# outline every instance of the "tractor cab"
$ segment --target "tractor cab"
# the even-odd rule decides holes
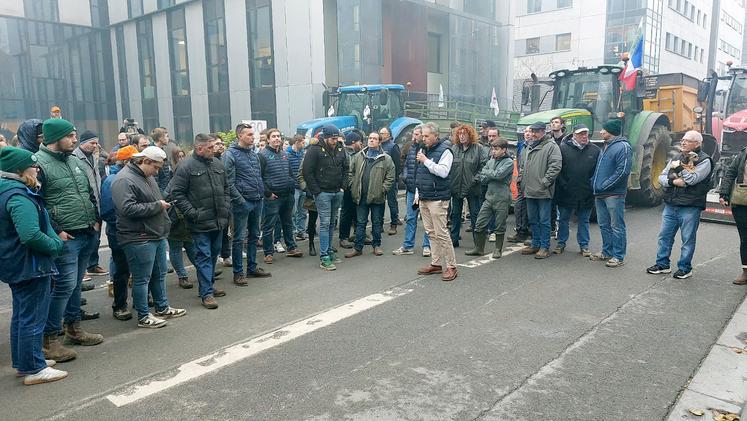
[[[559,116],[563,118],[568,128],[576,124],[582,123],[590,127],[593,139],[600,140],[599,132],[604,122],[617,116],[618,112],[640,111],[641,105],[635,94],[621,93],[619,77],[622,67],[614,65],[604,65],[599,67],[589,68],[583,67],[573,70],[564,69],[552,72],[550,76],[552,87],[552,103],[551,110],[533,113],[521,118],[517,124],[517,135],[521,137],[524,127],[537,121],[549,122],[552,117]]]

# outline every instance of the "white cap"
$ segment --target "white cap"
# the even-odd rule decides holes
[[[167,157],[165,152],[160,148],[156,146],[148,146],[141,152],[134,154],[133,157],[144,157],[153,161],[161,162],[165,161]]]

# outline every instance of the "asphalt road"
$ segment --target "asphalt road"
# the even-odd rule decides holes
[[[737,230],[731,225],[701,224],[693,278],[682,280],[644,273],[654,258],[661,209],[628,209],[629,238],[626,266],[614,270],[581,257],[572,241],[565,254],[540,261],[514,252],[497,261],[466,258],[463,247],[458,249],[459,277],[451,283],[416,275],[416,269],[429,261],[419,256],[392,256],[402,237],[384,237],[384,257],[369,254],[340,263],[336,272],[321,272],[317,258],[289,259],[282,256],[266,268],[274,273],[269,280],[254,280],[248,288],[233,287],[225,275],[220,283],[228,289],[217,310],[204,310],[193,290],[178,290],[173,274],[167,279],[172,306],[188,308],[188,315],[159,330],[136,329],[136,321],[120,322],[110,318],[110,301],[104,288],[85,293],[89,310],[102,311],[102,319],[83,323],[86,329],[105,334],[105,343],[91,348],[78,347],[79,359],[59,365],[71,375],[62,382],[24,388],[9,365],[7,287],[0,291],[0,402],[2,420],[54,419],[89,420],[129,419],[228,420],[446,419],[525,420],[647,420],[665,417],[747,291],[730,283],[739,267]],[[598,227],[592,226],[592,250],[599,247]],[[472,244],[467,233],[461,244]]]

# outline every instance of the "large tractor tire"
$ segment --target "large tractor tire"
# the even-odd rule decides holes
[[[661,203],[663,195],[663,189],[658,180],[660,174],[666,166],[669,159],[669,154],[672,149],[670,136],[668,130],[664,125],[656,124],[652,129],[649,134],[643,145],[643,156],[641,164],[640,179],[640,189],[632,190],[628,191],[629,202],[633,205],[647,207],[655,206]]]

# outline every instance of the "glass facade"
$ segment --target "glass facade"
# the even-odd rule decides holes
[[[158,99],[155,69],[155,57],[153,44],[152,23],[151,19],[149,18],[137,21],[136,26],[140,71],[141,99],[143,115],[143,121],[141,126],[144,130],[149,131],[156,127],[160,126],[159,119],[157,97]]]
[[[252,119],[259,120],[266,120],[269,127],[276,127],[277,117],[276,105],[275,82],[272,31],[272,20],[270,0],[247,0],[246,4],[247,12],[247,25],[249,45],[249,64],[251,80],[250,94],[251,100]]]
[[[650,73],[657,73],[659,69],[660,44],[663,0],[608,0],[607,7],[607,30],[605,42],[605,63],[616,64],[620,61],[621,54],[630,51],[639,34],[639,26],[643,20],[644,43],[642,67]]]
[[[169,39],[170,67],[171,65],[172,100],[174,119],[173,137],[179,142],[191,142],[193,137],[192,124],[192,115],[188,63],[188,54],[186,34],[186,26],[184,8],[168,11],[167,20]]]
[[[382,0],[350,0],[350,1],[337,1],[337,12],[338,38],[339,84],[344,85],[382,82],[383,48]]]
[[[228,68],[226,41],[225,16],[224,4],[222,0],[205,0],[203,4],[207,77],[208,86],[209,118],[210,129],[212,132],[229,130],[231,126]]]
[[[127,59],[124,38],[124,33],[123,26],[116,27],[115,32],[117,55],[119,77],[120,97],[120,101],[123,118],[131,118],[128,81],[127,76],[127,65],[126,67]]]
[[[3,65],[4,73],[0,81],[0,127],[14,132],[22,121],[29,118],[48,119],[51,106],[56,105],[61,108],[63,117],[71,121],[81,130],[91,130],[99,133],[106,145],[112,145],[111,135],[117,131],[115,96],[112,75],[110,34],[107,30],[69,25],[45,21],[0,17],[0,61]],[[34,17],[41,16],[57,20],[56,2],[38,1],[26,1],[26,11],[32,11]]]
[[[493,85],[499,78],[498,71],[500,54],[485,54],[486,51],[496,51],[499,47],[499,37],[497,25],[455,14],[450,14],[449,25],[450,40],[449,63],[448,88],[448,95],[450,100],[461,100],[469,102],[486,104],[490,102]]]

